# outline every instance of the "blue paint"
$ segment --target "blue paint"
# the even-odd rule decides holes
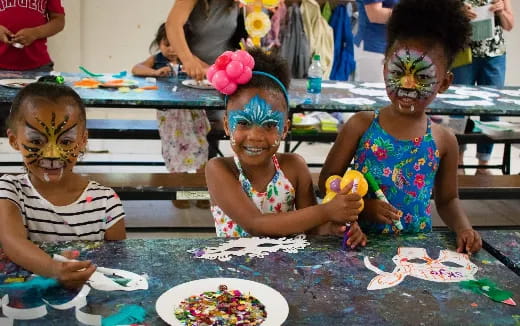
[[[21,290],[25,291],[29,290],[44,291],[50,288],[55,287],[60,285],[56,279],[37,276],[25,282],[11,283],[1,284],[0,289],[7,290]]]
[[[237,266],[243,269],[247,270],[251,272],[254,272],[254,270],[244,265],[239,265]]]
[[[146,311],[143,307],[136,305],[124,305],[119,312],[108,317],[102,319],[102,326],[128,325],[132,324],[141,323],[145,320],[146,315]]]
[[[236,130],[239,124],[249,128],[255,125],[265,128],[269,128],[275,125],[280,135],[282,135],[284,128],[284,113],[280,111],[273,111],[271,106],[262,98],[256,95],[246,104],[242,110],[238,109],[228,111],[228,115],[229,127],[232,132]]]

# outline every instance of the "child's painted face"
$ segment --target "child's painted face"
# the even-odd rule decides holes
[[[225,119],[225,127],[226,133],[230,136],[232,148],[242,161],[251,162],[259,160],[264,160],[271,157],[277,151],[281,139],[285,138],[289,125],[286,115],[287,109],[283,95],[274,92],[261,89],[244,89],[238,94],[229,99],[227,107],[227,113]]]
[[[79,153],[83,151],[86,145],[87,135],[84,122],[80,121],[80,112],[77,106],[70,99],[62,98],[55,102],[39,98],[34,99],[30,98],[23,102],[20,108],[21,117],[17,123],[16,130],[8,130],[9,141],[12,147],[21,152],[24,163],[31,175],[45,182],[59,182],[65,174],[72,173],[72,168],[76,164]]]
[[[409,41],[397,41],[391,50],[389,56],[385,59],[384,74],[387,93],[395,108],[402,112],[422,112],[426,107],[435,97],[437,93],[445,91],[451,82],[451,73],[447,73],[446,61],[444,53],[440,46],[426,46],[422,42],[407,40]]]
[[[165,39],[162,39],[159,45],[159,48],[161,52],[169,61],[173,63],[177,63],[177,56],[169,42],[168,39],[164,38]]]

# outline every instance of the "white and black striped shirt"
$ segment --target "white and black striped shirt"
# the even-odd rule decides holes
[[[0,179],[0,199],[6,199],[15,203],[19,208],[30,240],[35,241],[99,240],[103,240],[105,232],[125,216],[121,201],[113,189],[101,185],[91,180],[81,195],[74,203],[64,206],[55,206],[40,195],[31,183],[27,174],[20,175],[3,175]]]

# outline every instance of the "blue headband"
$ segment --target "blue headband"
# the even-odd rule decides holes
[[[285,97],[289,110],[289,98],[288,93],[285,86],[283,84],[278,78],[271,74],[265,72],[259,71],[253,71],[252,73],[255,75],[260,75],[265,76],[276,82],[277,84],[281,89],[284,95],[284,99]],[[228,95],[224,96],[225,106],[227,106],[227,103]]]

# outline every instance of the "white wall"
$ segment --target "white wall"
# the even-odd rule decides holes
[[[151,1],[129,0],[61,0],[66,11],[66,25],[63,31],[49,39],[49,50],[55,63],[55,71],[77,72],[80,65],[94,72],[118,72],[122,70],[130,70],[135,63],[145,60],[150,54],[148,49],[160,24],[165,21],[174,1],[170,0],[155,0]]]
[[[62,0],[66,13],[66,26],[64,31],[49,39],[49,48],[57,71],[73,72],[78,71],[78,66],[82,65],[93,72],[118,72],[122,70],[130,70],[134,64],[143,60],[149,56],[148,47],[153,38],[158,27],[166,18],[175,0]],[[517,24],[511,32],[506,32],[507,56],[507,62],[506,85],[520,86],[520,66],[518,62],[520,58],[520,0],[511,0]]]

